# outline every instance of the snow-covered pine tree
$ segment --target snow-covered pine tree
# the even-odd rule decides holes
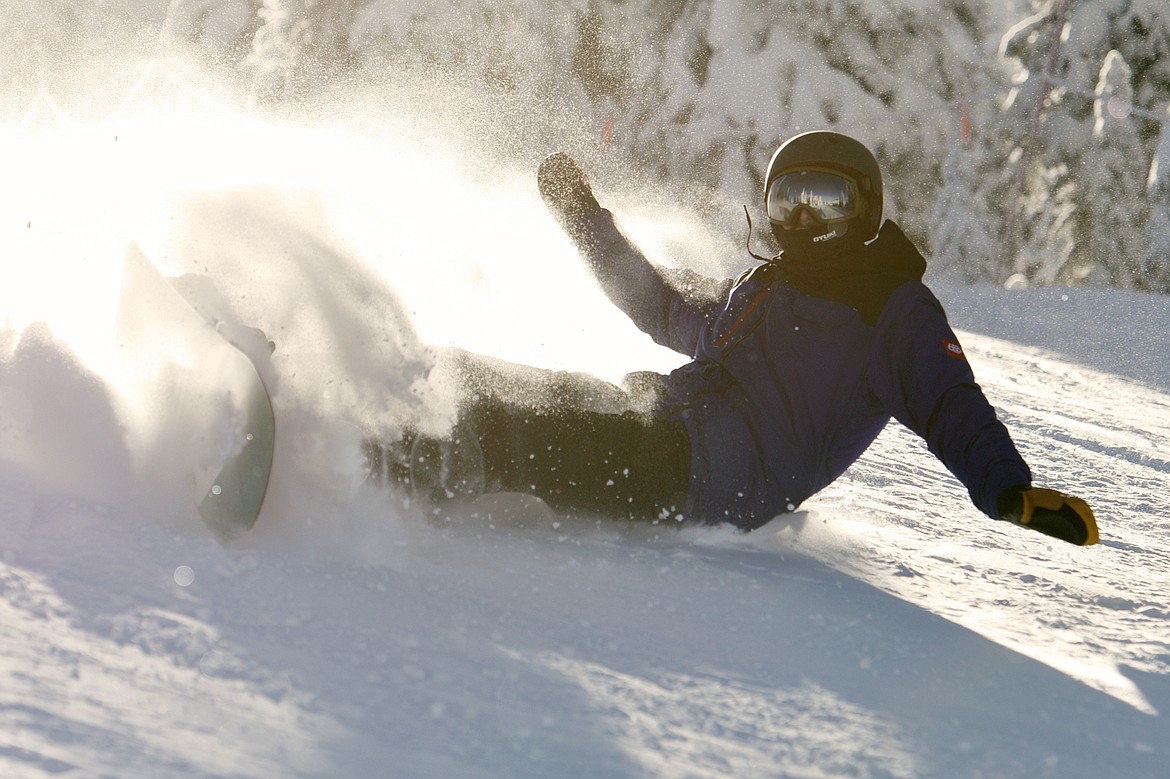
[[[1152,116],[1161,112],[1170,98],[1170,6],[1163,0],[1095,0],[1080,3],[1086,10],[1093,9],[1104,15],[1104,23],[1100,23],[1101,39],[1094,47],[1095,63],[1099,63],[1107,50],[1119,51],[1132,70],[1134,104],[1147,110],[1150,114],[1135,116],[1134,120],[1140,126],[1143,142],[1155,144],[1161,124]],[[1085,79],[1091,77],[1091,67],[1086,65]]]
[[[1153,291],[1170,294],[1170,106],[1168,106],[1161,126],[1159,142],[1148,174],[1146,190],[1150,208],[1150,218],[1146,226],[1144,251],[1142,257],[1142,271],[1149,288]]]
[[[1146,225],[1149,215],[1149,204],[1146,198],[1147,155],[1142,147],[1136,123],[1132,121],[1132,71],[1119,52],[1112,50],[1105,57],[1095,92],[1092,143],[1087,149],[1078,172],[1078,210],[1079,236],[1076,268],[1065,268],[1066,274],[1088,276],[1099,270],[1105,274],[1110,286],[1143,290],[1147,286],[1142,267]]]
[[[1001,41],[1000,53],[1018,63],[1017,86],[1009,93],[997,122],[996,138],[999,154],[987,158],[990,165],[1007,161],[1011,185],[997,189],[984,188],[977,196],[994,205],[1002,224],[994,276],[999,283],[1021,275],[1029,280],[1055,277],[1071,255],[1074,243],[1068,157],[1058,149],[1055,140],[1063,131],[1074,138],[1079,132],[1059,110],[1054,110],[1054,101],[1061,96],[1052,79],[1061,78],[1067,70],[1067,55],[1061,53],[1071,0],[1058,0],[1044,4],[1037,12],[1010,28]]]
[[[1108,101],[1097,98],[1100,91],[1126,90],[1144,114],[1154,95],[1170,96],[1170,74],[1164,69],[1165,51],[1170,51],[1170,17],[1161,4],[1140,0],[1101,0],[1089,3],[1057,0],[1035,4],[1038,12],[1009,30],[1003,51],[1018,63],[1020,80],[1027,78],[1025,87],[1000,117],[1000,136],[1015,170],[1015,184],[1006,201],[998,277],[1017,271],[1038,282],[1094,281],[1142,287],[1130,271],[1119,273],[1097,262],[1134,249],[1115,246],[1098,252],[1093,249],[1096,234],[1099,247],[1109,246],[1111,232],[1142,231],[1142,205],[1108,204],[1107,190],[1124,193],[1128,182],[1145,170],[1154,148],[1150,124],[1136,113],[1123,117],[1106,114],[1098,132],[1098,104],[1108,111]],[[1129,71],[1129,87],[1121,86],[1126,63],[1141,63]],[[1098,153],[1116,147],[1105,162]],[[1113,103],[1116,112],[1126,101],[1122,97]],[[1113,50],[1109,70],[1102,69]]]
[[[1019,112],[1019,107],[1033,99],[1016,88],[1008,101],[1004,86],[1013,72],[1013,64],[999,55],[1004,29],[1016,20],[1016,4],[958,3],[952,6],[955,18],[970,37],[961,39],[967,77],[953,89],[952,116],[935,114],[935,131],[950,139],[941,170],[941,184],[929,224],[930,265],[934,272],[970,281],[995,281],[1008,202],[1013,191],[1015,169],[1010,162],[1019,149],[1004,131],[1005,104]],[[953,138],[958,134],[964,138],[961,147]],[[1019,116],[1016,123],[1026,123],[1026,117]],[[957,46],[954,39],[947,44]]]
[[[996,223],[983,199],[971,197],[971,193],[980,189],[977,162],[981,148],[968,144],[954,143],[941,166],[943,183],[936,200],[930,227],[931,256],[930,268],[933,275],[949,278],[958,278],[967,283],[989,279],[989,271],[997,249],[996,236],[992,230]]]

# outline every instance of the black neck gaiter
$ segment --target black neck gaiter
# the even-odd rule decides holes
[[[908,281],[921,280],[926,270],[926,260],[895,222],[886,219],[874,241],[830,258],[816,259],[790,259],[781,254],[772,262],[777,278],[787,282],[804,294],[841,302],[858,311],[867,325],[874,326],[887,300],[894,290]]]

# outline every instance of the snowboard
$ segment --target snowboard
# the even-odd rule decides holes
[[[131,244],[125,257],[116,322],[118,346],[136,401],[131,428],[137,431],[144,469],[156,468],[183,489],[190,489],[190,497],[206,525],[222,541],[230,541],[254,527],[268,488],[274,454],[275,422],[271,401],[257,366],[249,356],[202,315],[175,289],[135,244]]]

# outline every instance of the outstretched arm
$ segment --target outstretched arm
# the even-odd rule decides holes
[[[662,345],[688,355],[693,354],[701,331],[708,318],[716,312],[730,289],[730,283],[712,280],[690,271],[661,268],[649,262],[641,251],[630,242],[617,226],[612,213],[600,207],[582,170],[568,154],[558,153],[545,159],[538,168],[537,180],[542,197],[550,211],[577,246],[585,263],[611,301],[628,315],[636,325]]]
[[[925,288],[918,285],[897,291],[878,325],[887,358],[886,369],[874,389],[897,419],[924,438],[932,452],[966,485],[976,506],[991,517],[1006,520],[1076,545],[1090,545],[1098,542],[1098,530],[1093,513],[1085,501],[1048,489],[1031,487],[1031,473],[978,384],[939,303]]]

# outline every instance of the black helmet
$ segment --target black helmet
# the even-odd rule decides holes
[[[773,232],[786,257],[793,259],[824,257],[857,247],[875,236],[880,225],[883,205],[881,172],[875,157],[862,143],[845,135],[828,131],[812,131],[796,135],[782,143],[771,158],[765,180],[765,204]]]

